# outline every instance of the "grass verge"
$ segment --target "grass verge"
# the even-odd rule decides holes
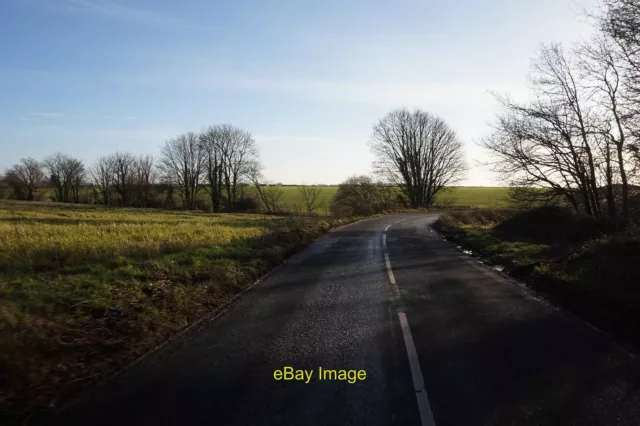
[[[55,205],[46,203],[0,202],[0,390],[0,410],[5,419],[16,419],[38,409],[42,409],[119,369],[169,337],[224,303],[292,254],[332,228],[356,219],[335,220],[238,214],[214,214],[136,209],[118,209],[81,205]]]
[[[442,235],[484,259],[487,263],[502,265],[507,273],[542,294],[556,304],[566,308],[619,339],[623,344],[636,350],[640,349],[640,336],[638,332],[640,317],[640,233],[636,227],[629,225],[623,229],[618,224],[604,220],[596,220],[559,208],[539,208],[526,211],[504,210],[482,210],[444,213],[434,226]]]

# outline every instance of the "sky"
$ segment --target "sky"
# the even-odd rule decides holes
[[[421,108],[445,119],[465,144],[469,171],[461,185],[496,186],[502,182],[481,164],[488,156],[477,144],[488,132],[498,109],[492,91],[525,100],[528,95],[527,77],[530,60],[543,41],[569,43],[587,38],[592,31],[580,11],[593,6],[595,0],[313,0],[0,0],[0,171],[26,157],[41,159],[55,152],[69,153],[91,164],[97,157],[117,151],[157,155],[163,141],[187,131],[197,132],[212,124],[230,123],[251,132],[257,141],[266,179],[287,184],[335,184],[354,174],[371,174],[373,158],[367,145],[375,122],[398,107]]]

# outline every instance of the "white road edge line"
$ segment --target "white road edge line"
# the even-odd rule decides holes
[[[406,316],[405,312],[398,312],[401,327],[407,352],[415,391],[421,420],[421,426],[435,426],[435,423],[424,384],[423,377],[416,350]]]
[[[407,219],[406,217],[405,219],[401,219],[390,224],[384,229],[385,234],[386,233],[392,225],[408,220]]]

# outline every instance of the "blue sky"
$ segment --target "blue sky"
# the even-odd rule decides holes
[[[231,123],[252,132],[258,142],[267,179],[289,183],[336,183],[353,174],[370,172],[372,159],[367,144],[374,122],[396,107],[422,108],[444,117],[465,142],[471,169],[464,184],[489,185],[498,183],[490,173],[475,163],[485,155],[474,143],[489,131],[488,124],[497,111],[490,90],[526,99],[529,61],[541,42],[581,40],[591,31],[580,15],[580,7],[590,7],[594,0],[454,0],[440,1],[394,0],[255,1],[167,0],[1,0],[0,5],[0,171],[28,155],[38,159],[60,150],[89,162],[114,151],[157,154],[163,141],[184,131],[198,131],[210,124]]]

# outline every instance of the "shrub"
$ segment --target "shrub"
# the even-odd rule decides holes
[[[260,210],[259,202],[255,198],[246,196],[241,198],[237,199],[233,206],[233,210],[237,212],[256,212]]]
[[[397,198],[392,187],[387,186],[374,182],[370,177],[364,176],[355,176],[348,179],[339,185],[336,195],[331,204],[330,209],[333,215],[338,217],[355,216],[365,216],[392,210],[397,209],[398,205]]]
[[[496,231],[515,235],[539,242],[549,243],[562,241],[576,243],[600,237],[616,230],[620,225],[608,218],[602,218],[598,219],[576,212],[570,208],[554,206],[545,206],[519,212],[495,227]]]

